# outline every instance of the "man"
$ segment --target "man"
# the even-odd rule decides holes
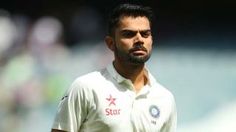
[[[152,13],[150,8],[137,5],[123,4],[115,8],[110,17],[109,26],[109,34],[105,39],[108,48],[114,52],[114,61],[107,68],[93,72],[78,78],[74,82],[71,87],[61,101],[59,107],[53,126],[52,132],[62,132],[66,131],[75,132],[81,131],[82,132],[159,132],[174,132],[176,128],[176,111],[174,98],[171,93],[157,82],[145,66],[145,62],[149,59],[152,51],[152,47],[151,20]]]

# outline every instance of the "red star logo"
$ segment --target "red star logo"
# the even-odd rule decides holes
[[[117,105],[115,103],[116,98],[113,98],[110,94],[108,99],[107,97],[106,100],[109,101],[109,106],[113,105]]]

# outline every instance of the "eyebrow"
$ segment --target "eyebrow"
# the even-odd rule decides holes
[[[151,29],[137,30],[125,29],[120,31],[122,32],[120,33],[129,32],[135,32],[133,33],[142,32],[151,32]]]

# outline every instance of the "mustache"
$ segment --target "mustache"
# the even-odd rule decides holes
[[[129,50],[129,52],[133,52],[139,50],[141,50],[147,52],[147,49],[142,45],[137,45],[135,46]]]

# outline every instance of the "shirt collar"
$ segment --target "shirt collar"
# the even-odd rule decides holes
[[[128,82],[132,83],[131,80],[125,78],[118,73],[114,67],[113,63],[110,63],[107,68],[108,71],[111,76],[119,83],[121,83],[125,81]],[[154,79],[153,81],[153,76],[152,76],[147,68],[145,68],[146,70],[146,76],[148,80],[148,83],[146,83],[150,86],[152,86]]]
[[[123,83],[121,82],[126,81],[129,80],[125,78],[118,73],[114,67],[114,66],[112,63],[108,65],[107,69],[109,73],[118,83]]]

